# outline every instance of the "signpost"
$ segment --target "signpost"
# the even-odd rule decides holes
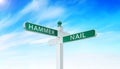
[[[41,33],[49,35],[56,36],[57,38],[49,41],[52,42],[49,44],[54,43],[52,44],[57,45],[57,67],[56,65],[57,68],[55,69],[63,69],[63,43],[73,41],[87,38],[94,37],[96,35],[95,30],[91,30],[87,31],[74,34],[65,36],[65,35],[69,33],[63,31],[62,26],[61,27],[62,22],[59,21],[58,24],[57,30],[56,30],[49,28],[41,26],[34,24],[30,24],[32,23],[27,22],[24,24],[24,28],[29,31]],[[58,43],[55,42],[56,40],[57,42]]]

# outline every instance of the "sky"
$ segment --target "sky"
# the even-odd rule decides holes
[[[69,33],[72,34],[80,32],[87,31],[92,29],[96,30],[96,37],[86,39],[82,40],[73,41],[73,42],[64,43],[64,69],[120,69],[120,0],[0,0],[0,69],[52,69],[56,69],[56,46],[54,45],[49,45],[48,42],[50,40],[56,38],[56,37],[28,31],[25,30],[23,26],[25,22],[29,22],[54,29],[57,29],[57,23],[58,21],[62,21],[62,26],[64,31]]]

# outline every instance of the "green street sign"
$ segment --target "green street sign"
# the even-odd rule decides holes
[[[24,25],[24,28],[29,31],[41,33],[49,35],[56,36],[58,35],[58,31],[53,29],[41,26],[34,24],[32,24],[28,22],[27,21]]]
[[[90,30],[88,31],[82,32],[70,35],[66,36],[63,37],[63,42],[68,42],[78,40],[87,38],[92,37],[96,35],[95,32],[95,30]]]

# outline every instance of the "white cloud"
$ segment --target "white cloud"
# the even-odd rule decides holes
[[[110,41],[119,40],[120,38],[119,33],[120,35],[120,32],[108,31],[110,32],[101,33],[97,34],[100,35],[98,37],[103,41]]]
[[[42,16],[41,14],[42,19],[50,19],[55,17],[59,17],[63,12],[64,11],[63,8],[57,7],[49,7],[49,8],[44,11],[43,10]]]
[[[15,36],[15,34],[6,34],[6,35],[0,36],[0,50],[10,47],[10,45],[11,43],[9,41],[14,38],[13,37]],[[9,43],[8,42],[9,42]]]
[[[39,34],[31,32],[18,32],[16,33],[11,33],[4,35],[0,36],[0,50],[4,50],[14,46],[18,46],[26,44],[37,44],[39,41],[39,45],[41,43],[47,43],[47,39],[48,40],[52,38],[47,37],[44,35]],[[43,39],[43,37],[44,37],[44,38]],[[36,43],[36,41],[37,41],[37,42]]]
[[[58,7],[54,6],[56,7],[51,6],[43,9],[40,9],[39,12],[38,11],[35,17],[34,16],[35,22],[36,23],[40,23],[42,21],[51,19],[51,20],[56,18],[60,19],[58,18],[60,17],[64,14],[65,10],[65,9],[61,7]],[[49,24],[49,23],[48,22],[48,24]]]
[[[15,51],[2,51],[0,54],[1,57],[12,56],[13,56],[17,54]],[[2,61],[1,60],[1,62],[2,62]]]
[[[32,57],[25,55],[27,56],[16,56],[18,57],[14,56],[8,57],[10,58],[1,62],[0,63],[1,67],[0,65],[0,69],[39,69],[43,68],[44,69],[49,69],[47,68],[51,69],[55,69],[56,65],[55,67],[55,61],[52,57],[52,59],[45,58],[41,59],[42,58],[34,59],[30,58]]]
[[[34,11],[38,12],[37,11],[41,12],[38,10],[41,10],[47,6],[48,4],[48,0],[43,0],[45,1],[41,0],[32,0],[32,2],[30,3],[24,8],[20,11],[20,13],[25,14],[31,12],[36,12]]]
[[[0,21],[1,25],[0,30],[1,30],[12,25],[16,23],[21,19],[23,19],[21,18],[27,14],[31,14],[32,13],[33,14],[32,17],[35,17],[30,20],[36,22],[34,23],[39,23],[40,21],[53,18],[57,18],[58,16],[62,15],[62,14],[64,11],[64,9],[60,7],[54,7],[48,6],[48,2],[50,1],[46,0],[42,1],[44,0],[34,0],[26,6],[20,11],[15,15],[10,16],[6,18],[4,18]]]
[[[87,52],[89,53],[78,53],[80,54],[73,53],[68,55],[64,55],[64,69],[75,69],[73,68],[78,69],[119,69],[120,67],[119,68],[120,62],[120,55],[118,54],[99,54],[101,53],[97,54],[91,53]],[[25,56],[22,60],[21,57],[17,56],[19,57],[14,57],[13,55],[12,59],[6,60],[4,62],[0,62],[0,66],[1,64],[0,68],[3,69],[27,69],[25,68],[30,69],[49,69],[47,68],[52,69],[56,69],[56,59],[54,59],[55,57],[50,58],[49,56],[49,58],[45,57],[47,58],[36,58],[38,59],[32,58],[31,60],[30,56],[26,56],[30,58],[25,58]]]
[[[44,38],[42,39],[41,39],[30,42],[30,44],[37,44],[46,43],[53,38]]]
[[[119,69],[120,67],[119,68],[120,60],[120,55],[108,54],[99,54],[85,53],[81,53],[79,54],[73,54],[65,56],[65,69],[74,69],[72,68],[79,69]]]

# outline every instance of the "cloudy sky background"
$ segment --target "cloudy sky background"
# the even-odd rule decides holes
[[[0,0],[0,69],[52,69],[56,69],[56,47],[54,46],[49,46],[47,42],[49,40],[56,37],[30,32],[26,31],[23,27],[23,25],[26,21],[43,26],[44,26],[55,29],[57,28],[57,23],[60,19],[63,22],[62,27],[63,25],[64,31],[71,33],[71,34],[88,30],[95,29],[97,33],[97,36],[93,38],[82,40],[66,43],[64,45],[64,69],[120,69],[120,0],[21,0]]]

